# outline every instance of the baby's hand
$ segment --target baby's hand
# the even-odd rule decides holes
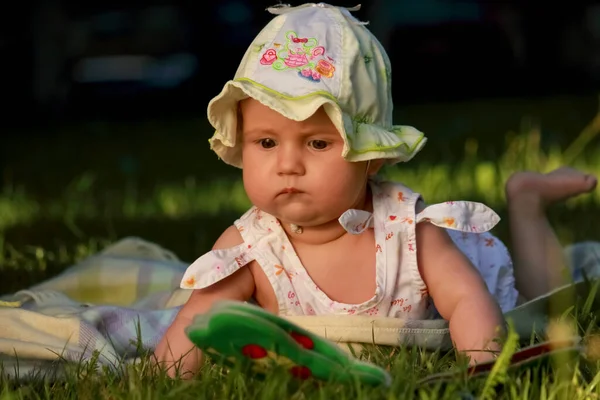
[[[178,375],[183,378],[190,378],[196,375],[201,365],[202,357],[200,350],[196,348],[186,335],[185,328],[190,325],[195,315],[207,312],[215,302],[222,300],[245,301],[249,300],[253,295],[255,288],[254,278],[248,266],[244,266],[240,270],[208,287],[203,289],[194,290],[186,303],[179,312],[172,324],[168,329],[158,345],[154,353],[156,361],[160,367],[166,368],[168,375],[172,377]],[[213,250],[234,247],[244,242],[237,229],[232,226],[223,233],[213,246]]]
[[[450,333],[457,350],[466,352],[471,358],[473,364],[491,360],[494,356],[489,350],[500,351],[500,346],[492,340],[503,334],[504,321],[502,313],[497,303],[488,290],[483,278],[467,258],[455,245],[445,230],[428,223],[419,223],[416,228],[418,251],[418,265],[420,273],[437,308],[443,318],[449,321]]]
[[[164,370],[169,377],[174,378],[178,377],[185,379],[193,378],[197,373],[200,367],[202,359],[202,353],[193,344],[189,339],[185,333],[185,328],[190,325],[191,319],[184,314],[182,309],[166,332],[155,350],[153,360],[155,367],[155,371],[160,372]]]

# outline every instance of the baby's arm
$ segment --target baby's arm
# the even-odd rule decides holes
[[[252,297],[255,288],[253,276],[246,265],[230,276],[207,288],[193,291],[189,299],[179,312],[171,325],[166,332],[155,350],[154,354],[158,364],[167,368],[167,374],[173,378],[178,370],[181,377],[190,378],[196,374],[201,364],[201,352],[192,343],[185,334],[184,330],[192,321],[195,315],[206,312],[214,302],[225,299],[230,300],[246,301]],[[232,247],[241,244],[243,240],[237,229],[232,226],[223,233],[213,246],[213,250]]]
[[[442,317],[449,321],[450,333],[457,350],[466,352],[471,359],[472,364],[491,360],[493,356],[488,350],[499,350],[499,345],[492,341],[503,333],[504,322],[502,313],[497,303],[488,290],[483,278],[469,260],[458,248],[444,229],[428,223],[419,223],[416,228],[418,265],[421,275],[436,306]]]

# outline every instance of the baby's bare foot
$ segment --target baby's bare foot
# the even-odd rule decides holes
[[[543,174],[532,172],[519,172],[512,175],[507,182],[506,187],[506,195],[510,207],[512,203],[521,204],[526,201],[531,207],[540,207],[543,209],[552,204],[579,195],[590,192],[595,189],[597,182],[596,177],[568,167],[562,167],[547,174]]]

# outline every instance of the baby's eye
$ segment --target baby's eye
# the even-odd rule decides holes
[[[323,150],[328,146],[328,142],[327,142],[323,140],[312,140],[310,143],[310,144],[314,149],[319,150]]]
[[[265,139],[261,139],[259,142],[260,144],[263,148],[268,149],[273,148],[276,144],[274,140],[267,138]]]

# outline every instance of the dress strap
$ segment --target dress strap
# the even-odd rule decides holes
[[[184,289],[202,289],[210,286],[219,281],[231,275],[238,270],[255,259],[247,244],[243,243],[237,246],[225,249],[213,250],[201,256],[190,265],[185,272],[181,282],[180,287]]]

